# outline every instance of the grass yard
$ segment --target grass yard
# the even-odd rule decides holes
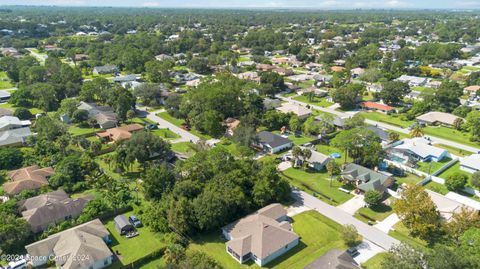
[[[444,158],[444,159],[438,162],[430,161],[432,162],[417,162],[418,167],[417,170],[424,172],[428,174],[429,173],[431,174],[437,171],[451,161],[452,160],[448,158]]]
[[[439,175],[437,176],[444,179],[446,179],[450,176],[456,173],[460,173],[465,174],[469,176],[471,176],[466,172],[462,171],[460,168],[460,162],[456,162],[453,166],[450,167]]]
[[[426,247],[428,243],[420,239],[412,237],[409,233],[409,230],[400,222],[399,222],[393,226],[393,230],[391,230],[388,234],[393,237],[414,247],[417,247],[422,249]]]
[[[114,227],[114,223],[113,219],[108,221],[105,225],[109,231],[111,235],[112,243],[111,247],[114,252],[119,253],[120,261],[123,266],[128,265],[147,255],[164,247],[165,247],[165,243],[161,239],[161,235],[151,232],[147,227],[137,228],[139,235],[133,238],[128,239],[125,237],[120,235]],[[128,217],[133,214],[133,212],[129,212],[124,215]]]
[[[139,267],[139,268],[144,269],[152,269],[165,268],[166,266],[166,262],[163,258],[159,258],[159,259],[154,260]]]
[[[288,138],[289,139],[295,144],[293,145],[301,145],[310,142],[315,139],[302,135],[300,135],[298,136],[292,133],[289,133]],[[276,135],[281,135],[280,131],[273,131],[273,133],[278,134]]]
[[[432,93],[432,95],[435,91],[435,89],[427,87],[414,87],[413,86],[412,91],[415,91],[423,93]]]
[[[17,107],[9,103],[2,103],[4,104],[0,104],[0,108],[11,109],[9,110],[15,111]],[[36,114],[43,113],[44,111],[37,108],[29,108],[29,111],[35,116]]]
[[[310,101],[308,97],[303,95],[295,97],[293,99],[298,101],[314,105],[322,107],[328,107],[334,104],[334,103],[329,102],[324,98],[322,98],[314,97],[312,101]]]
[[[445,185],[433,181],[429,181],[424,187],[432,191],[439,193],[443,195],[446,195],[449,191],[446,187]]]
[[[179,143],[175,143],[171,145],[173,151],[180,153],[192,153],[194,152],[192,148],[189,146],[193,143],[187,142],[181,142]]]
[[[328,203],[333,205],[337,205],[345,202],[354,196],[339,190],[339,187],[348,188],[336,180],[330,180],[329,175],[325,172],[312,172],[294,168],[290,168],[282,172],[285,177],[294,185],[310,193],[315,192],[318,198]]]
[[[155,129],[157,130],[152,130],[151,132],[156,135],[161,137],[167,140],[172,140],[180,138],[180,136],[172,131],[168,129]]]
[[[478,147],[480,144],[475,142],[470,141],[470,137],[471,137],[469,133],[463,132],[453,129],[447,127],[439,126],[430,126],[423,128],[423,130],[426,135],[429,135],[448,140],[462,144],[474,147]]]
[[[216,145],[216,147],[224,148],[226,150],[231,154],[234,156],[239,157],[242,155],[236,143],[234,143],[228,140],[222,140],[221,142]]]
[[[381,204],[377,206],[367,207],[363,207],[358,210],[354,215],[354,217],[366,223],[368,223],[368,221],[381,221],[388,217],[389,215],[393,213],[393,209],[389,206],[384,204]]]
[[[406,176],[404,177],[398,177],[400,176],[395,177],[396,179],[397,184],[400,185],[404,183],[412,185],[414,185],[416,184],[423,179],[423,178],[411,173],[406,173]]]
[[[0,89],[6,89],[14,87],[14,85],[13,85],[5,72],[0,72]]]
[[[388,253],[384,252],[382,252],[377,254],[371,258],[366,262],[361,264],[362,268],[367,269],[383,269],[381,263],[382,265],[383,260],[387,257]]]
[[[293,229],[300,237],[300,243],[295,248],[269,263],[265,268],[288,269],[301,269],[327,252],[332,249],[345,249],[340,231],[342,226],[327,218],[315,211],[309,211],[297,215],[293,217]],[[190,249],[204,252],[209,255],[225,268],[231,269],[252,268],[259,268],[259,266],[251,262],[246,264],[240,264],[225,251],[225,241],[220,237],[220,233],[216,233],[210,234],[197,238],[194,243],[190,244]]]
[[[408,127],[414,123],[414,121],[405,121],[397,117],[392,116],[377,112],[361,112],[360,114],[364,116],[367,119],[374,121],[376,121],[388,124],[403,128],[407,128]]]
[[[462,157],[468,156],[474,153],[467,151],[453,147],[447,145],[439,144],[434,144],[435,147],[441,148],[449,151],[450,153],[460,157]]]
[[[345,159],[345,154],[342,150],[329,145],[320,144],[316,144],[318,145],[315,145],[315,149],[319,152],[329,156],[334,153],[339,153],[341,156],[341,158],[337,159],[338,164],[339,163],[343,163]],[[348,155],[347,158],[347,162],[351,162],[352,160]]]
[[[183,119],[179,119],[172,116],[167,112],[161,112],[156,115],[161,118],[179,127],[185,122]],[[193,126],[189,132],[201,138],[201,139],[208,140],[213,138],[205,134],[203,134],[198,131],[197,131]]]
[[[78,136],[90,134],[94,134],[101,131],[103,130],[100,128],[85,128],[79,127],[75,125],[71,125],[68,129],[68,132],[73,136]]]

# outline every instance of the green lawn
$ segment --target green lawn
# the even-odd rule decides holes
[[[435,192],[439,193],[443,195],[446,195],[449,191],[446,187],[445,185],[432,181],[431,181],[425,185],[425,189],[426,188]]]
[[[300,241],[299,245],[267,265],[266,268],[289,269],[299,269],[303,268],[327,252],[332,249],[345,249],[340,231],[342,226],[327,218],[315,211],[309,211],[297,215],[293,217],[293,229],[300,237]],[[226,252],[224,240],[220,238],[220,233],[217,232],[212,234],[207,235],[197,238],[194,243],[190,244],[189,249],[202,251],[209,255],[225,268],[231,269],[252,268],[260,268],[252,262],[245,264],[240,264]]]
[[[398,177],[400,176],[395,177],[396,179],[397,184],[400,185],[404,183],[412,185],[414,185],[416,184],[423,179],[423,178],[411,173],[407,173],[405,177]]]
[[[162,118],[167,121],[179,127],[185,122],[183,119],[179,119],[172,116],[167,112],[161,112],[157,114],[157,116]],[[201,139],[208,140],[213,138],[205,134],[203,134],[198,131],[197,131],[193,126],[189,132],[201,138]]]
[[[322,98],[314,97],[312,101],[310,101],[308,97],[303,95],[295,97],[293,99],[298,101],[314,105],[322,107],[328,107],[334,104],[334,103],[329,102],[324,98]]]
[[[153,130],[152,133],[163,138],[167,140],[172,140],[180,138],[180,136],[172,131],[168,129],[155,129],[157,130]]]
[[[427,162],[417,162],[418,167],[417,170],[427,173],[433,174],[436,170],[437,171],[451,161],[451,159],[447,158],[446,158],[438,162],[433,162],[435,161]]]
[[[480,146],[480,144],[475,142],[470,141],[470,137],[471,137],[469,133],[463,132],[453,129],[447,127],[439,126],[430,126],[423,128],[423,130],[426,135],[436,136],[435,137],[441,138],[469,146],[476,147]]]
[[[414,121],[405,121],[399,118],[400,117],[395,117],[391,115],[387,115],[382,113],[376,112],[361,112],[360,114],[364,116],[367,119],[384,123],[396,126],[403,128],[407,128],[408,127],[414,123]]]
[[[371,258],[366,262],[361,264],[362,268],[367,269],[383,269],[381,263],[382,265],[383,260],[387,257],[388,253],[384,252],[382,252],[377,254]]]
[[[139,267],[139,268],[144,269],[154,269],[165,268],[166,266],[166,262],[163,258],[159,258],[159,259],[154,260]]]
[[[94,134],[101,131],[103,130],[100,128],[85,128],[79,127],[75,125],[71,125],[68,129],[68,132],[73,136],[77,136],[89,134]]]
[[[111,247],[114,252],[118,252],[122,265],[127,265],[153,252],[165,247],[165,243],[162,242],[160,234],[154,233],[150,231],[147,227],[138,228],[139,235],[133,238],[128,239],[125,237],[120,235],[114,227],[114,223],[113,219],[108,221],[105,225],[111,234],[111,238],[113,242]],[[130,216],[134,212],[124,213],[126,217]]]
[[[460,173],[465,174],[469,176],[469,174],[468,173],[461,170],[460,167],[460,162],[456,162],[456,163],[440,174],[437,176],[444,179],[446,179],[451,175],[455,174],[456,173]]]
[[[412,91],[415,91],[423,93],[434,93],[435,91],[435,89],[427,87],[414,87],[413,86]]]
[[[468,156],[472,154],[472,152],[467,151],[453,147],[447,145],[439,144],[434,144],[435,147],[441,148],[449,151],[450,153],[460,157],[463,157]]]
[[[189,146],[193,143],[187,142],[181,142],[179,143],[175,143],[170,146],[172,146],[172,150],[179,153],[192,153],[194,152],[193,149]]]
[[[228,140],[224,141],[222,141],[215,146],[218,147],[226,149],[230,154],[231,154],[234,156],[239,157],[242,155],[239,149],[238,148],[237,144],[234,143]]]
[[[336,205],[343,203],[353,197],[352,195],[341,191],[338,189],[339,187],[348,188],[336,180],[330,180],[330,178],[326,172],[312,172],[294,168],[290,168],[284,171],[283,170],[283,175],[287,177],[290,182],[294,185],[300,188],[305,190],[310,193],[315,192],[318,198],[327,202],[331,204]],[[328,196],[332,200],[327,199]]]
[[[354,215],[354,217],[364,222],[368,223],[368,221],[381,221],[388,217],[389,215],[393,213],[393,211],[391,207],[387,205],[383,204],[381,204],[377,206],[367,207],[363,207],[358,210]]]
[[[344,162],[345,158],[345,154],[342,150],[329,145],[319,144],[318,143],[315,147],[315,149],[319,152],[329,156],[333,153],[339,153],[341,156],[341,158],[337,159],[337,162],[342,163]],[[352,160],[351,158],[347,156],[347,162],[351,162]]]
[[[408,229],[400,222],[393,226],[393,228],[388,234],[393,237],[414,247],[417,247],[422,249],[426,247],[427,243],[421,239],[412,237],[409,233]]]
[[[11,109],[9,110],[15,111],[17,107],[9,103],[2,103],[4,104],[0,104],[0,108]],[[45,112],[44,111],[37,108],[29,108],[29,111],[34,115],[41,113]]]
[[[298,135],[298,136],[292,133],[289,133],[288,138],[290,140],[296,145],[301,145],[310,142],[315,139],[302,135]],[[273,133],[278,134],[276,135],[281,135],[280,131],[273,131]]]
[[[0,89],[6,89],[14,87],[14,86],[10,81],[10,80],[6,74],[7,73],[3,72],[4,71],[0,72]]]

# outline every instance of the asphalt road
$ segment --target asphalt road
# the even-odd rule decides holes
[[[358,220],[346,212],[340,209],[330,205],[300,190],[293,190],[291,195],[296,200],[298,204],[308,207],[317,211],[323,215],[343,225],[350,224],[356,227],[357,231],[366,239],[372,242],[387,251],[394,245],[401,242],[376,228]]]
[[[350,116],[353,114],[350,114],[335,110],[330,108],[326,108],[298,101],[293,99],[289,97],[284,97],[280,95],[277,95],[277,99],[278,98],[284,101],[303,106],[309,105],[311,108],[328,113],[343,117],[346,116]],[[475,153],[480,152],[480,148],[470,146],[448,140],[429,135],[427,135],[433,143],[438,143]],[[403,128],[367,119],[366,118],[365,123],[372,125],[378,126],[385,129],[402,133],[409,134],[410,131],[406,128]]]
[[[201,139],[197,136],[196,136],[189,132],[173,124],[155,115],[158,113],[163,111],[161,110],[158,111],[148,112],[147,117],[148,119],[153,121],[157,123],[159,128],[167,128],[178,135],[182,137],[181,138],[171,141],[172,143],[187,142],[191,142],[196,143]]]

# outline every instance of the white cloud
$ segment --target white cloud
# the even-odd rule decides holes
[[[144,2],[140,5],[143,7],[159,7],[162,5],[158,2]]]

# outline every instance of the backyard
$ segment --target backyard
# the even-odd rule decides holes
[[[335,179],[331,180],[329,175],[325,172],[312,172],[294,168],[290,168],[282,172],[282,173],[293,185],[310,193],[315,192],[319,199],[323,200],[328,203],[333,205],[337,205],[345,202],[354,196],[339,190],[340,187],[347,189],[348,187],[336,180]]]
[[[417,162],[418,167],[417,170],[424,172],[428,174],[431,174],[437,171],[451,161],[451,159],[447,158],[445,158],[438,162],[431,161],[429,162]]]
[[[468,175],[468,173],[461,170],[460,167],[460,162],[456,162],[456,163],[440,174],[437,176],[444,179],[446,179],[450,176],[457,173],[460,173]]]
[[[397,184],[400,185],[404,183],[412,185],[414,185],[421,181],[423,178],[411,173],[406,173],[406,176],[402,177],[398,176],[395,177],[396,181]]]
[[[10,80],[5,72],[0,72],[0,89],[8,89],[14,87],[10,81]]]
[[[111,247],[113,252],[117,253],[120,259],[121,264],[124,266],[128,265],[148,255],[165,247],[165,243],[162,240],[160,235],[152,232],[146,227],[137,228],[139,235],[133,238],[129,239],[125,237],[120,235],[114,227],[114,223],[113,218],[104,224],[110,233],[110,237],[112,241],[112,245]],[[124,214],[127,218],[134,213],[132,212],[128,212]]]
[[[299,146],[312,141],[315,139],[302,135],[296,135],[290,132],[288,134],[288,139],[292,141],[294,144],[295,145]],[[272,132],[278,135],[283,135],[279,132],[281,131],[274,131]]]
[[[344,151],[335,147],[328,145],[322,144],[319,144],[315,145],[316,152],[317,151],[326,155],[330,156],[335,153],[340,154],[341,157],[338,159],[337,160],[338,163],[342,162],[342,164],[345,160]],[[351,162],[352,160],[351,158],[347,156],[346,162]]]
[[[69,133],[73,136],[79,136],[83,135],[94,134],[101,131],[103,130],[100,128],[91,128],[87,127],[87,128],[80,127],[77,125],[70,125],[68,129],[68,133]]]
[[[314,105],[322,107],[328,107],[334,104],[334,103],[329,102],[324,98],[313,97],[313,99],[312,100],[308,100],[310,99],[306,96],[302,95],[300,96],[294,97],[293,99],[298,101]]]
[[[345,249],[340,232],[342,226],[327,218],[315,211],[309,211],[297,215],[293,217],[293,231],[299,235],[300,239],[300,243],[289,252],[278,258],[266,266],[266,268],[276,268],[301,269],[327,252],[332,249]],[[225,250],[225,242],[221,237],[219,232],[214,233],[199,237],[189,246],[190,249],[202,251],[209,255],[225,268],[231,269],[250,268],[261,268],[252,262],[250,262],[242,265],[232,258]]]

